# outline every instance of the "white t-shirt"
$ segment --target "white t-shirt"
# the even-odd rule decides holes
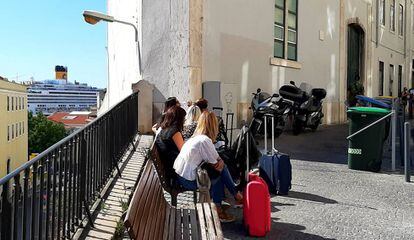
[[[183,146],[181,150],[174,163],[173,167],[178,175],[186,179],[191,181],[196,180],[196,169],[203,161],[214,164],[216,163],[219,156],[217,152],[211,139],[205,135],[198,135],[189,139]]]

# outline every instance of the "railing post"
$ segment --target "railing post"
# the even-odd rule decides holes
[[[11,216],[12,206],[10,201],[9,192],[9,182],[8,182],[3,185],[2,195],[1,214],[1,239],[11,239],[11,220],[10,222]]]
[[[404,137],[404,149],[405,149],[404,153],[405,167],[404,166],[405,180],[406,182],[410,182],[410,166],[411,168],[410,159],[410,136],[409,138],[410,132],[410,124],[409,122],[405,122],[404,127],[405,132]]]
[[[87,143],[83,132],[80,136],[80,191],[79,193],[87,215],[89,221],[92,227],[94,227],[92,219],[86,199],[86,193],[85,189],[86,185],[86,176],[87,172],[86,165]]]
[[[396,169],[396,131],[397,115],[395,107],[395,103],[393,100],[392,111],[392,119],[391,123],[392,133],[391,143],[392,151],[392,171],[395,171]]]

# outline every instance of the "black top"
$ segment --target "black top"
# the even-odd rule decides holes
[[[174,162],[177,157],[179,153],[179,150],[172,138],[177,132],[179,132],[178,128],[177,128],[173,126],[167,129],[162,129],[160,133],[157,135],[156,142],[155,142],[157,146],[160,156],[161,161],[165,162],[164,163],[166,173],[166,177],[167,177],[170,184],[172,184],[172,182],[175,178],[176,175],[174,170],[173,167]]]

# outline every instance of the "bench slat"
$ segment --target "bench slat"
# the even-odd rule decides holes
[[[183,217],[182,215],[183,221],[183,239],[190,239],[190,234],[189,217],[189,210],[187,209],[183,209]]]
[[[153,197],[153,194],[150,194],[150,192],[153,188],[153,183],[155,180],[156,176],[157,175],[153,174],[153,169],[151,169],[151,171],[149,175],[148,174],[148,179],[147,183],[143,189],[142,193],[143,197],[139,203],[139,208],[138,212],[139,216],[137,216],[136,224],[134,224],[133,229],[133,230],[136,234],[137,239],[142,239],[143,233],[144,235],[145,225],[147,220],[145,216],[143,215],[147,215],[147,211],[144,210],[148,209],[147,203],[149,202],[149,196]]]
[[[167,207],[165,213],[165,219],[163,227],[164,227],[163,236],[162,240],[168,240],[169,233],[169,229],[170,223],[169,225],[170,217],[170,212],[171,208],[169,207]]]
[[[198,226],[197,221],[196,211],[191,209],[190,212],[190,216],[191,230],[191,234],[192,240],[198,239],[200,238]]]
[[[221,223],[219,219],[217,209],[215,204],[214,203],[210,203],[212,204],[209,204],[211,208],[211,213],[213,217],[215,229],[216,231],[216,239],[223,239],[223,235],[221,227]]]
[[[176,209],[176,214],[175,231],[175,239],[177,240],[182,239],[182,209]]]
[[[140,199],[142,196],[141,192],[143,187],[146,183],[146,181],[148,178],[148,174],[150,170],[150,166],[147,164],[142,175],[143,178],[140,179],[137,186],[130,203],[124,222],[125,228],[129,229],[133,226],[136,218],[136,214],[138,209],[138,203]],[[140,180],[143,179],[144,181]]]
[[[205,218],[207,223],[208,235],[208,239],[215,239],[216,235],[215,229],[212,216],[211,213],[210,204],[208,203],[204,203],[202,204],[204,208]]]
[[[168,239],[174,240],[175,232],[175,219],[176,209],[172,207],[170,210],[170,216],[169,227],[168,225],[169,230]]]
[[[153,239],[151,236],[155,230],[156,228],[155,222],[156,220],[157,212],[154,211],[161,198],[162,190],[157,180],[159,179],[155,178],[155,182],[154,183],[155,185],[153,189],[149,194],[153,195],[148,197],[149,204],[147,204],[148,208],[146,209],[145,210],[144,219],[146,219],[145,224],[147,225],[144,232],[143,239]]]
[[[203,204],[199,203],[196,206],[197,211],[198,215],[198,218],[200,225],[201,238],[203,239],[207,239],[206,226],[205,217],[204,219],[205,214],[204,213]]]
[[[160,201],[160,205],[159,207],[156,211],[157,215],[157,219],[155,223],[156,227],[153,238],[151,239],[162,239],[163,235],[164,224],[165,220],[166,208],[166,202],[165,198],[162,197]]]

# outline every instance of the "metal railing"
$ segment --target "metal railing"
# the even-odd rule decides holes
[[[52,146],[33,159],[27,162],[0,180],[1,193],[0,234],[1,240],[18,239],[54,239],[71,238],[87,217],[91,221],[89,209],[98,198],[103,188],[111,177],[114,170],[118,168],[118,163],[138,132],[138,93],[134,93],[86,126],[70,135]]]

